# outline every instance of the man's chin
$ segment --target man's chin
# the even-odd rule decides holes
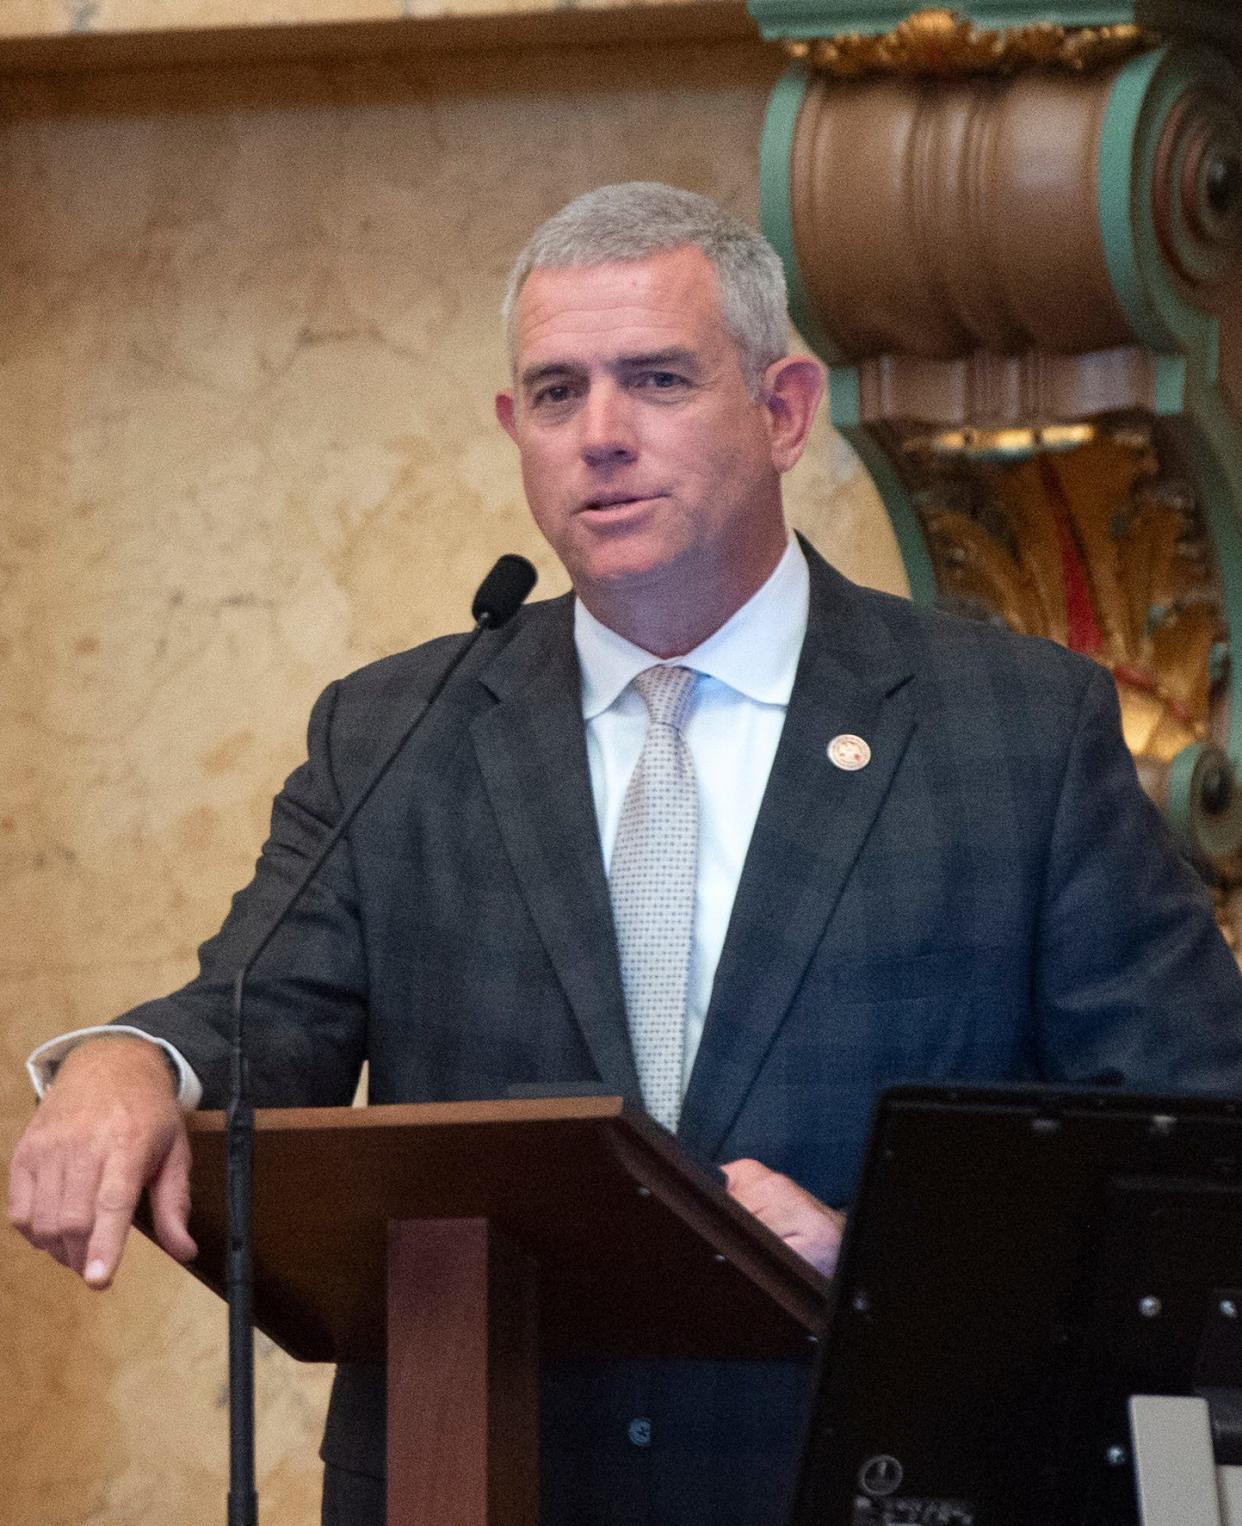
[[[639,596],[645,591],[658,588],[675,568],[679,559],[675,554],[643,552],[638,548],[609,547],[610,554],[584,558],[579,567],[570,572],[576,589],[594,588],[612,597]]]

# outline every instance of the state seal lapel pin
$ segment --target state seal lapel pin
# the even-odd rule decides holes
[[[871,759],[871,750],[869,744],[862,738],[854,734],[844,733],[836,736],[828,743],[826,751],[828,759],[834,766],[843,771],[852,772],[865,768]]]

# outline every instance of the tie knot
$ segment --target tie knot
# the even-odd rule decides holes
[[[632,685],[642,697],[648,709],[651,722],[655,724],[666,724],[679,731],[684,724],[692,695],[696,675],[693,670],[682,667],[654,666],[636,675]]]

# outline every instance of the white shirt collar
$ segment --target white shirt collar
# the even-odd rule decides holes
[[[781,559],[765,583],[718,630],[686,655],[668,660],[668,665],[685,666],[718,680],[751,699],[765,704],[788,705],[809,614],[809,575],[805,557],[792,535]],[[576,598],[574,608],[574,638],[582,674],[584,718],[589,721],[610,707],[638,673],[662,661],[602,624]]]

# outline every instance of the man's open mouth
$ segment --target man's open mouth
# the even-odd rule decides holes
[[[588,501],[583,507],[588,511],[594,511],[613,508],[623,507],[628,505],[647,501],[660,495],[653,493],[637,493],[622,495],[613,495]]]

